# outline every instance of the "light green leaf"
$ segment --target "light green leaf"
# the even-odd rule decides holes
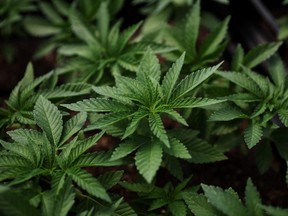
[[[44,37],[54,35],[60,33],[61,29],[57,26],[54,25],[50,23],[46,20],[42,18],[33,16],[29,16],[24,19],[24,26],[27,32],[34,36],[39,37]]]
[[[210,116],[209,121],[230,121],[236,119],[247,118],[249,117],[240,110],[241,109],[230,107],[232,108],[227,107],[226,108],[218,110],[215,112]]]
[[[111,200],[104,187],[99,183],[97,179],[87,172],[78,168],[70,168],[66,170],[66,172],[72,179],[72,180],[76,182],[76,184],[80,186],[81,188],[85,190],[90,194],[94,196],[109,202],[111,202]]]
[[[244,58],[244,51],[241,45],[242,44],[238,44],[234,53],[232,60],[231,67],[232,71],[238,71],[240,68]]]
[[[203,82],[211,76],[220,66],[220,64],[218,64],[218,65],[193,72],[189,75],[184,78],[175,88],[172,93],[171,100],[175,100],[174,101],[182,97],[194,89]]]
[[[73,205],[75,201],[74,202],[75,197],[75,193],[73,189],[72,182],[70,181],[66,181],[59,193],[56,197],[54,207],[54,215],[61,216],[66,216]]]
[[[62,116],[60,112],[56,106],[46,99],[44,97],[40,96],[37,101],[34,108],[34,115],[37,125],[43,130],[51,144],[56,146],[59,142],[61,137],[63,126]]]
[[[131,122],[126,129],[124,134],[122,138],[122,140],[126,138],[132,134],[136,131],[141,120],[147,116],[148,114],[147,112],[141,109],[139,109],[139,110],[133,113],[133,116]]]
[[[208,201],[203,194],[199,194],[192,192],[184,192],[182,194],[186,204],[187,204],[191,212],[197,216],[218,216],[219,214],[219,213],[211,203],[209,202]]]
[[[285,79],[287,75],[283,62],[279,56],[275,55],[271,57],[269,61],[269,74],[270,74],[273,81],[277,87],[284,88],[285,84]]]
[[[180,57],[172,66],[166,74],[163,79],[161,87],[163,92],[164,99],[167,103],[169,100],[171,95],[178,78],[184,62],[185,57],[185,53],[183,53]]]
[[[252,68],[256,66],[267,59],[275,53],[278,49],[281,46],[282,42],[272,42],[274,43],[263,44],[256,47],[250,50],[244,58],[243,62],[243,66],[244,65],[249,68]]]
[[[106,172],[98,177],[98,180],[103,187],[107,190],[109,189],[118,183],[121,179],[123,175],[124,171],[120,170],[122,171],[116,171]]]
[[[174,108],[188,108],[203,107],[212,105],[220,103],[226,101],[225,99],[223,100],[205,98],[185,97],[187,98],[182,98],[175,101],[171,103],[169,103],[170,106]]]
[[[147,144],[141,146],[138,150],[135,157],[136,163],[135,161],[136,166],[139,171],[139,172],[145,179],[148,183],[151,183],[153,178],[155,175],[161,164],[162,158],[162,151],[161,144],[158,142],[154,142],[152,143],[145,143]]]
[[[250,149],[256,145],[261,139],[263,131],[262,127],[257,123],[252,123],[252,121],[246,129],[245,128],[244,134],[244,138],[245,142],[247,145],[249,149]]]
[[[245,202],[249,216],[264,216],[262,209],[260,207],[261,203],[262,203],[260,195],[256,188],[253,184],[250,178],[247,181],[246,187],[245,190]]]
[[[209,202],[226,215],[233,216],[247,215],[247,214],[246,210],[241,202],[241,201],[236,192],[230,188],[231,189],[223,190],[222,188],[213,186],[209,186],[204,184],[201,184],[202,187],[204,191],[205,195],[208,199]]]
[[[63,128],[63,132],[61,137],[61,141],[60,145],[66,142],[69,138],[80,130],[83,126],[86,120],[87,116],[87,115],[85,112],[81,112],[74,116],[66,122],[65,123]]]
[[[71,110],[77,111],[96,112],[108,112],[112,111],[116,112],[125,111],[129,110],[129,107],[126,105],[120,102],[112,100],[101,98],[92,98],[88,99],[84,99],[83,101],[79,101],[75,103],[69,104],[65,104],[61,105]]]
[[[170,148],[164,148],[164,151],[173,156],[178,158],[189,159],[191,158],[191,155],[190,155],[188,150],[187,150],[186,146],[177,139],[176,138],[172,138],[171,140],[170,138]]]
[[[141,144],[140,142],[136,142],[133,140],[127,140],[124,142],[120,143],[118,147],[114,148],[116,149],[114,150],[110,160],[112,161],[115,160],[122,158],[123,158],[131,153],[137,149]]]
[[[158,114],[150,113],[149,116],[149,125],[152,132],[156,137],[160,139],[161,143],[162,141],[169,149],[170,143],[169,145],[169,140],[167,134],[160,116]]]

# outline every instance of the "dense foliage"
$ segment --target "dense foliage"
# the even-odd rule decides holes
[[[55,68],[48,73],[36,76],[31,62],[27,67],[23,77],[14,88],[0,110],[0,214],[10,216],[27,215],[63,216],[67,215],[98,216],[168,215],[181,216],[189,215],[204,216],[263,216],[268,215],[275,216],[288,215],[288,209],[270,205],[262,201],[252,176],[248,178],[244,193],[216,186],[192,183],[195,174],[189,167],[195,164],[211,164],[228,159],[231,151],[256,152],[256,163],[260,173],[265,173],[269,168],[276,154],[284,164],[288,159],[287,135],[288,129],[288,80],[284,62],[277,53],[282,41],[260,44],[245,52],[241,44],[236,47],[230,62],[223,57],[229,43],[229,16],[221,21],[212,16],[206,17],[205,25],[202,18],[201,1],[152,1],[134,0],[133,4],[140,6],[146,20],[127,26],[119,17],[127,1],[57,0],[50,1],[24,0],[19,4],[12,0],[5,0],[0,3],[0,33],[4,38],[22,35],[41,38],[41,44],[34,54],[34,59],[49,55],[56,56]],[[13,62],[13,56],[8,48],[2,51],[7,61]],[[269,74],[259,73],[259,66],[264,62]],[[283,173],[284,180],[288,185],[288,174]],[[227,4],[227,0],[216,2]]]

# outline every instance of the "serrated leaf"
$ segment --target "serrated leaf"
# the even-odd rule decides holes
[[[182,98],[175,101],[169,104],[170,105],[174,108],[188,108],[203,107],[212,105],[224,102],[227,100],[213,99],[205,98],[185,97],[187,98]]]
[[[97,178],[100,183],[106,190],[110,189],[110,188],[118,183],[121,179],[123,175],[124,171],[113,171],[111,172],[105,172],[105,173],[101,175]]]
[[[117,101],[107,99],[99,98],[92,98],[88,99],[85,99],[82,101],[70,104],[65,104],[61,105],[71,110],[76,111],[96,112],[108,112],[112,111],[116,112],[125,111],[129,110],[129,107],[126,105]]]
[[[244,65],[249,68],[252,68],[256,66],[274,54],[278,49],[282,43],[283,42],[274,42],[272,43],[271,43],[260,45],[250,50],[244,58],[243,62],[243,66]]]
[[[173,156],[178,158],[189,159],[191,158],[191,156],[185,145],[178,140],[178,139],[173,138],[171,139],[170,140],[170,148],[164,148],[164,151]]]
[[[56,106],[46,99],[44,97],[40,96],[37,101],[34,108],[34,114],[37,125],[44,131],[48,139],[51,144],[56,146],[59,142],[61,137],[63,126],[62,116],[60,112]]]
[[[247,215],[246,209],[244,207],[240,199],[235,191],[231,189],[223,190],[222,188],[213,186],[209,186],[204,184],[201,184],[202,187],[204,191],[205,195],[208,199],[209,202],[222,212],[230,216],[238,216]]]
[[[259,124],[255,123],[250,123],[248,127],[245,129],[244,134],[244,138],[245,142],[247,145],[249,149],[250,149],[256,145],[261,139],[263,131],[262,127]]]
[[[200,55],[202,58],[208,56],[214,52],[218,50],[217,49],[223,40],[224,40],[227,33],[228,23],[230,19],[230,17],[228,17],[221,23],[204,39],[203,43],[200,48]]]
[[[76,146],[71,150],[67,160],[66,162],[69,164],[71,164],[85,152],[91,147],[94,145],[96,145],[96,142],[103,136],[104,132],[103,131],[99,133],[94,135],[95,136],[90,137],[87,139],[77,142]]]
[[[286,127],[288,127],[288,110],[286,109],[281,109],[277,112],[279,113],[279,117],[281,121],[285,126]]]
[[[160,116],[157,114],[152,113],[150,114],[149,115],[149,125],[152,132],[156,137],[160,139],[161,143],[162,142],[169,148],[170,145],[168,137],[162,121]]]
[[[218,64],[218,65],[200,70],[193,72],[189,75],[184,78],[174,89],[172,93],[171,100],[175,100],[174,101],[182,97],[194,89],[203,82],[211,76],[220,66],[220,64]]]
[[[167,154],[165,156],[164,154],[163,164],[164,162],[164,167],[175,177],[181,181],[183,180],[183,173],[181,165],[179,161],[180,160],[176,158]]]
[[[54,208],[54,215],[61,216],[66,216],[73,205],[75,201],[74,202],[75,197],[75,193],[73,189],[72,182],[70,181],[66,181],[59,193],[56,197]]]
[[[218,110],[211,115],[209,119],[209,121],[230,121],[236,119],[247,118],[249,117],[245,114],[239,109],[231,107],[231,108],[228,107],[223,109]]]
[[[285,84],[285,79],[287,75],[283,62],[279,56],[275,55],[271,57],[269,61],[269,74],[270,74],[273,81],[277,87],[284,88]]]
[[[141,120],[147,116],[148,114],[147,112],[141,109],[139,109],[139,110],[133,113],[133,116],[131,122],[126,129],[124,134],[122,138],[123,139],[127,138],[129,136],[135,132],[136,131]]]
[[[153,190],[155,186],[150,184],[140,183],[134,183],[124,182],[120,182],[119,184],[126,189],[128,189],[130,191],[140,193],[149,193]]]
[[[133,140],[127,140],[127,141],[120,143],[118,147],[116,147],[110,159],[111,161],[119,159],[124,157],[128,155],[137,149],[141,144],[139,141],[138,143]]]
[[[223,154],[223,153],[219,151],[214,147],[209,144],[205,141],[203,140],[197,139],[192,141],[187,142],[183,142],[189,151],[189,153],[191,156],[190,162],[191,161],[194,163],[207,163],[224,160],[228,158]]]
[[[177,216],[186,216],[187,207],[186,206],[183,202],[184,201],[173,201],[175,202],[170,202],[168,205],[169,210],[171,211],[172,215]]]
[[[232,59],[231,68],[233,71],[237,71],[239,70],[244,58],[244,51],[241,45],[242,44],[238,44],[236,48],[235,52]]]
[[[77,185],[78,185],[83,189],[85,190],[90,194],[94,196],[109,202],[111,202],[111,200],[109,196],[102,185],[99,183],[97,179],[87,172],[78,168],[70,168],[66,170],[66,173],[71,177],[73,181],[75,181]]]
[[[31,165],[33,168],[33,164],[30,162],[28,160],[16,155],[1,155],[0,160],[0,167],[4,167],[5,168],[9,167],[14,168],[18,167],[25,168],[31,168]]]
[[[218,212],[213,205],[209,202],[208,201],[203,194],[199,194],[192,192],[185,192],[183,193],[182,194],[183,198],[188,206],[191,212],[197,216],[217,216],[218,214]]]
[[[159,62],[157,58],[153,53],[153,52],[149,47],[148,49],[145,53],[140,63],[139,68],[137,74],[137,79],[144,81],[146,78],[142,76],[145,74],[146,74],[152,78],[159,82],[161,73],[160,69],[160,65]]]
[[[135,161],[136,166],[139,171],[139,172],[145,179],[150,184],[152,180],[160,166],[162,159],[162,151],[161,144],[158,142],[154,142],[152,143],[145,143],[147,144],[141,146],[138,150],[135,157]]]
[[[267,206],[261,206],[261,207],[265,212],[267,215],[272,216],[287,216],[288,212],[288,209],[284,209],[279,207]]]
[[[217,74],[232,82],[241,87],[247,90],[251,93],[259,97],[262,97],[263,95],[260,88],[257,85],[254,81],[245,74],[244,73],[236,72],[230,72],[226,71],[224,72],[217,72]]]
[[[246,187],[245,190],[245,202],[249,216],[264,216],[262,209],[260,207],[261,203],[262,203],[260,195],[256,188],[253,184],[250,178],[247,181]]]
[[[184,62],[185,57],[185,53],[183,53],[180,57],[172,66],[166,74],[163,79],[161,87],[163,92],[164,98],[165,101],[168,102],[170,98],[170,97],[178,78]]]
[[[97,152],[83,155],[78,158],[73,164],[74,167],[88,167],[107,166],[119,166],[124,164],[124,162],[122,160],[116,159],[112,161],[108,160],[111,158],[111,153],[109,152],[103,152],[99,151],[101,152]]]
[[[170,116],[168,117],[170,117],[176,121],[186,126],[188,126],[188,124],[184,118],[176,111],[172,109],[165,109],[162,111]]]
[[[63,133],[62,133],[60,145],[66,142],[69,138],[80,130],[83,126],[86,120],[87,116],[88,115],[84,112],[81,112],[74,116],[66,122],[65,123],[63,129]]]
[[[196,44],[198,37],[199,28],[200,22],[200,1],[197,0],[192,7],[191,11],[188,15],[186,19],[186,21],[184,29],[184,41],[182,42],[184,46],[187,50],[187,54],[190,58],[196,56]]]

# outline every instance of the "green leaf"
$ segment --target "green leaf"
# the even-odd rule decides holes
[[[107,190],[109,189],[118,183],[121,179],[123,175],[124,171],[113,171],[111,172],[105,172],[104,174],[99,176],[98,179],[98,180],[103,187]]]
[[[219,215],[219,213],[211,203],[209,202],[208,201],[203,194],[199,194],[192,192],[185,192],[183,193],[182,194],[183,198],[188,206],[188,207],[193,214],[195,214],[195,216],[215,216]]]
[[[205,141],[203,140],[197,139],[192,141],[187,142],[183,142],[189,151],[190,156],[191,154],[191,159],[188,161],[192,161],[194,163],[207,163],[224,160],[228,158],[223,154],[223,153],[219,151],[214,147],[209,144]],[[179,139],[181,140],[180,136]]]
[[[66,172],[72,179],[74,181],[83,189],[87,191],[90,194],[94,196],[109,202],[111,202],[111,200],[104,187],[99,183],[97,179],[87,172],[78,168],[70,168],[66,170]]]
[[[281,121],[285,126],[286,127],[288,127],[288,110],[286,109],[281,109],[277,112],[279,113],[279,117]]]
[[[139,110],[133,113],[133,116],[131,122],[126,129],[124,134],[122,138],[122,140],[126,138],[132,134],[137,130],[138,126],[142,119],[146,117],[148,115],[147,111],[140,109]]]
[[[140,63],[139,68],[137,74],[137,79],[144,81],[146,80],[145,75],[145,74],[159,82],[161,73],[160,66],[159,62],[157,58],[153,53],[151,49],[149,48],[145,53]]]
[[[246,74],[238,72],[230,72],[227,71],[223,72],[215,72],[219,75],[230,81],[243,88],[247,90],[251,93],[259,97],[262,97],[263,95],[261,90],[255,82],[249,77]]]
[[[184,201],[172,201],[174,202],[170,202],[168,205],[169,210],[171,211],[172,215],[177,216],[186,216],[187,207],[186,206],[183,202]]]
[[[114,161],[108,160],[112,157],[111,156],[110,152],[103,152],[99,151],[101,152],[97,152],[83,155],[78,158],[73,164],[73,166],[78,167],[88,167],[107,166],[118,166],[123,165],[123,161],[118,159],[119,160],[112,160]]]
[[[192,7],[191,11],[188,15],[186,19],[184,30],[184,40],[183,42],[184,46],[187,50],[187,55],[193,57],[197,56],[196,55],[196,44],[198,37],[199,28],[200,22],[200,2],[201,1],[197,0]]]
[[[275,53],[278,49],[281,46],[282,42],[275,42],[271,43],[260,45],[250,50],[244,58],[243,62],[243,66],[244,65],[249,68],[252,68],[256,66],[267,59]]]
[[[262,203],[259,192],[258,192],[256,188],[253,184],[250,178],[247,181],[246,187],[245,190],[245,202],[249,216],[264,216],[262,209],[260,207],[261,203]]]
[[[218,26],[204,39],[203,43],[200,48],[200,55],[202,58],[210,55],[214,53],[220,45],[221,43],[225,38],[227,33],[228,23],[230,19],[230,17],[228,17]]]
[[[178,78],[184,62],[185,57],[185,53],[183,53],[180,57],[172,66],[166,74],[163,79],[161,87],[163,92],[164,99],[166,102],[166,104],[169,100],[173,90]]]
[[[126,189],[133,192],[142,193],[151,193],[155,187],[155,186],[151,184],[139,183],[122,182],[119,183],[119,184]]]
[[[178,140],[178,139],[173,138],[171,139],[170,140],[170,148],[164,148],[165,152],[166,152],[171,155],[178,158],[189,159],[191,158],[191,156],[185,145]]]
[[[171,100],[175,100],[174,101],[182,97],[194,89],[208,78],[219,68],[220,64],[218,64],[218,65],[193,72],[189,75],[184,78],[174,89],[172,93]]]
[[[103,136],[104,132],[103,131],[99,133],[94,135],[95,136],[89,137],[89,138],[76,143],[76,146],[71,150],[67,160],[66,162],[69,164],[71,164],[85,152],[91,147],[94,145],[96,145],[96,142]]]
[[[61,25],[64,21],[54,8],[53,9],[52,5],[46,2],[39,2],[39,7],[42,12],[46,18],[52,22],[52,23],[58,25],[56,24],[60,24]]]
[[[106,112],[115,111],[119,112],[121,111],[125,111],[129,110],[129,106],[126,105],[120,102],[112,100],[101,98],[92,98],[88,99],[85,99],[82,101],[70,104],[67,104],[61,105],[71,110],[76,111],[96,112]]]
[[[256,145],[261,139],[263,131],[262,127],[257,123],[252,123],[252,121],[246,129],[245,128],[244,134],[244,138],[245,142],[247,145],[249,149],[250,149]]]
[[[265,211],[267,215],[272,216],[287,216],[288,213],[288,209],[283,209],[279,207],[267,206],[261,206],[261,208]]]
[[[0,160],[0,167],[8,168],[9,167],[14,168],[18,167],[25,168],[29,168],[33,167],[33,164],[29,161],[26,159],[19,156],[13,155],[1,155]]]
[[[92,31],[89,27],[83,20],[80,14],[74,9],[72,10],[70,10],[70,14],[69,18],[71,23],[71,27],[74,33],[77,37],[85,42],[91,46],[95,46],[95,48],[101,49],[101,47],[99,43],[96,39]]]
[[[247,214],[246,210],[241,202],[241,201],[236,192],[230,188],[231,189],[223,190],[222,188],[213,186],[209,186],[204,184],[201,184],[202,188],[204,191],[205,195],[208,199],[209,202],[226,215],[233,216],[247,215]]]
[[[240,109],[232,107],[231,108],[227,107],[226,108],[218,110],[211,115],[209,119],[209,121],[230,121],[236,119],[247,118],[249,117],[240,110]]]
[[[147,144],[141,146],[138,150],[135,157],[136,162],[136,166],[139,171],[139,172],[145,179],[148,183],[151,183],[153,178],[155,175],[161,164],[162,158],[162,151],[161,144],[158,142],[155,142],[151,143],[145,143]]]
[[[74,202],[75,197],[75,193],[73,189],[72,182],[70,181],[66,181],[59,193],[56,197],[55,201],[54,210],[54,215],[61,216],[66,216],[73,205],[75,201]]]
[[[101,4],[97,16],[98,14],[99,29],[100,37],[103,44],[105,44],[107,39],[108,34],[109,22],[109,13],[107,5],[107,2],[103,1]]]
[[[61,144],[65,143],[69,138],[80,130],[83,126],[86,120],[87,116],[88,115],[84,112],[81,112],[74,116],[65,123],[63,128],[63,132],[61,138]]]
[[[141,144],[140,142],[136,142],[133,140],[127,140],[119,144],[119,146],[114,149],[116,150],[114,150],[110,160],[112,161],[115,160],[122,158],[123,158],[131,153],[137,149]]]
[[[163,112],[167,114],[173,119],[178,122],[186,126],[188,126],[188,124],[184,118],[176,111],[172,109],[164,109]]]
[[[58,108],[49,101],[40,95],[34,107],[34,114],[37,125],[44,131],[48,139],[51,144],[56,146],[59,142],[61,137],[63,126],[62,116]]]
[[[277,87],[284,88],[285,84],[285,79],[287,75],[283,62],[279,56],[275,55],[271,57],[269,61],[269,74],[270,74],[273,81]]]
[[[263,140],[264,142],[260,144],[262,145],[257,145],[256,148],[257,148],[255,152],[256,152],[255,156],[256,164],[258,168],[260,173],[262,174],[266,172],[269,168],[272,162],[273,157],[271,144],[267,141]]]
[[[187,98],[182,98],[175,101],[171,103],[169,103],[170,106],[174,108],[188,108],[203,107],[212,105],[220,103],[226,101],[225,99],[223,100],[213,99],[205,98],[185,97]]]
[[[23,24],[27,32],[34,36],[39,37],[44,37],[54,35],[60,33],[61,30],[62,29],[57,26],[52,24],[46,20],[42,18],[34,16],[27,16],[24,20]]]
[[[235,52],[232,59],[231,67],[232,71],[237,71],[239,70],[244,58],[244,51],[241,45],[242,44],[238,44],[236,48]]]
[[[169,149],[170,143],[169,145],[169,140],[167,134],[160,116],[158,114],[150,113],[149,116],[149,125],[152,132],[156,137],[160,139],[161,143],[162,141]]]

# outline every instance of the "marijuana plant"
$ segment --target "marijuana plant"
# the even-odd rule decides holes
[[[185,158],[191,158],[184,144],[177,139],[170,137],[164,127],[161,117],[165,114],[182,124],[187,126],[186,120],[174,109],[202,107],[219,103],[223,101],[215,99],[193,97],[193,90],[202,83],[214,73],[220,65],[194,72],[193,72],[177,83],[184,60],[184,54],[180,57],[167,73],[160,84],[161,74],[160,65],[155,55],[153,55],[151,50],[148,50],[141,62],[137,71],[135,79],[126,77],[120,75],[116,76],[116,87],[105,86],[99,87],[93,87],[95,92],[107,98],[92,98],[70,104],[62,105],[74,111],[83,111],[101,113],[106,113],[90,124],[86,130],[101,129],[106,130],[108,133],[111,125],[115,127],[115,123],[128,121],[126,129],[121,132],[122,125],[118,134],[124,139],[133,137],[120,145],[113,154],[112,158],[120,158],[125,156],[131,152],[137,150],[135,159],[137,168],[147,181],[151,182],[162,161],[162,154],[163,150],[176,157]],[[140,135],[139,139],[135,139]]]
[[[19,127],[14,123],[27,124],[35,124],[32,111],[35,103],[39,96],[40,95],[44,96],[49,99],[52,99],[59,102],[68,97],[72,97],[84,95],[89,93],[91,86],[85,83],[70,83],[64,84],[60,86],[56,86],[58,79],[58,77],[56,73],[52,71],[40,77],[34,78],[34,74],[31,62],[27,67],[24,76],[11,93],[8,100],[6,102],[7,108],[0,108],[0,114],[1,118],[0,123],[0,127],[1,129],[5,126]]]
[[[199,34],[200,22],[200,5],[199,0],[194,3],[192,8],[185,20],[175,26],[172,26],[167,30],[168,32],[166,39],[166,43],[170,45],[174,46],[178,49],[176,51],[163,55],[169,60],[175,61],[176,58],[178,58],[179,54],[185,51],[186,53],[185,65],[187,65],[187,71],[198,69],[204,66],[208,63],[214,62],[218,60],[226,46],[225,37],[226,39],[229,17],[227,18],[216,27],[212,31],[209,35],[206,36],[204,40],[199,47],[197,46]]]
[[[11,142],[0,140],[1,145],[4,149],[0,152],[1,156],[0,163],[0,182],[6,181],[9,186],[20,185],[32,181],[41,187],[37,189],[38,193],[30,199],[41,199],[34,204],[34,208],[38,206],[40,201],[45,215],[66,215],[72,206],[76,196],[86,198],[85,192],[81,191],[72,185],[72,182],[92,196],[108,202],[112,201],[106,190],[110,188],[120,180],[122,172],[118,171],[102,175],[98,180],[89,173],[80,168],[94,166],[110,166],[123,164],[120,160],[109,161],[111,154],[108,152],[103,152],[85,153],[89,148],[96,144],[103,134],[103,131],[85,139],[81,139],[78,132],[82,129],[87,117],[86,113],[79,113],[64,123],[62,114],[56,106],[42,96],[40,96],[35,105],[33,113],[37,125],[41,128],[42,132],[34,129],[18,129],[7,132],[13,141]],[[47,180],[50,184],[51,190],[45,190],[45,183]],[[9,211],[9,207],[1,206],[0,209],[4,211]],[[6,202],[1,199],[0,202]],[[92,204],[91,209],[94,210]]]
[[[192,213],[196,216],[202,216],[215,215],[220,216],[224,215],[235,216],[245,216],[243,215],[252,216],[266,216],[264,215],[276,216],[287,215],[288,211],[287,209],[281,209],[276,207],[268,206],[263,205],[261,199],[260,195],[256,188],[252,183],[251,179],[248,179],[245,190],[245,206],[241,201],[238,194],[231,188],[225,190],[219,187],[214,186],[210,186],[203,184],[201,185],[205,195],[192,192],[184,192],[183,197],[185,201]]]

